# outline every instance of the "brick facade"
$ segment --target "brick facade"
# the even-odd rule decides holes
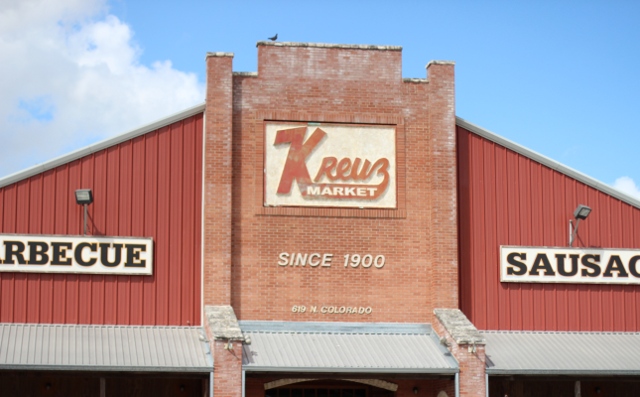
[[[458,258],[454,65],[450,62],[432,62],[427,65],[427,79],[402,79],[400,47],[322,45],[287,43],[258,43],[258,73],[233,73],[231,53],[210,53],[207,58],[207,103],[205,113],[204,305],[231,305],[239,320],[382,322],[432,323],[434,308],[458,308]],[[396,208],[362,208],[266,206],[265,192],[267,156],[266,127],[269,123],[286,124],[293,128],[309,126],[377,126],[395,129],[396,167]],[[215,358],[215,392],[225,396],[240,393],[241,365],[233,359],[235,350],[225,350],[223,341],[212,342]],[[456,392],[453,379],[395,379],[399,386],[396,396],[418,395],[436,397],[441,390],[452,396]],[[283,253],[333,253],[332,267],[278,266],[279,254]],[[343,266],[346,255],[385,255],[385,265],[381,269]],[[246,395],[262,396],[265,378],[247,378]],[[328,307],[370,308],[370,314],[322,313]],[[465,387],[478,387],[472,378],[463,378]],[[484,363],[465,360],[466,368]]]
[[[332,46],[258,43],[258,74],[233,73],[229,54],[212,54],[208,58],[205,158],[205,304],[232,304],[239,319],[249,320],[430,322],[435,307],[457,307],[457,259],[455,126],[453,64],[445,62],[433,62],[428,65],[428,79],[403,80],[401,73],[401,50],[397,47]],[[393,126],[396,130],[398,196],[396,209],[366,209],[263,207],[264,131],[266,122],[285,122],[304,126],[311,122],[326,125],[372,125]],[[278,256],[280,252],[298,253],[332,253],[335,259],[331,268],[278,267]],[[342,263],[345,254],[385,255],[386,263],[383,269],[345,268]],[[371,307],[370,315],[332,315],[319,313],[321,306]],[[306,306],[306,313],[294,313],[293,306]],[[313,305],[319,310],[315,313],[309,310]]]

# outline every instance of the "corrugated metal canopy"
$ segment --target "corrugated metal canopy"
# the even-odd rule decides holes
[[[72,325],[30,324],[15,324],[1,323],[0,328],[0,370],[56,370],[103,371],[172,372],[190,372],[201,373],[212,372],[213,362],[203,329],[196,327]]]
[[[640,333],[588,332],[551,332],[517,331],[481,331],[486,339],[487,373],[491,375],[604,375],[640,375]]]
[[[239,321],[244,337],[250,339],[250,344],[245,344],[243,352],[243,367],[246,371],[269,372],[399,373],[452,374],[458,372],[457,362],[441,344],[429,325],[423,324],[355,323],[319,323],[309,322],[303,323],[281,322]]]

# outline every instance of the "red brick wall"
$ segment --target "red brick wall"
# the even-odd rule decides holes
[[[241,369],[242,363],[242,342],[231,342],[231,350],[227,349],[227,341],[217,340],[212,342],[214,358],[214,396],[219,397],[236,397],[241,396],[242,384],[242,373]]]
[[[231,259],[232,167],[232,58],[231,54],[207,54],[207,92],[206,96],[204,152],[205,163],[204,176],[204,263],[204,304],[230,305],[231,267]]]
[[[258,45],[258,76],[232,75],[230,57],[209,57],[206,121],[205,222],[205,304],[225,304],[230,300],[239,319],[251,320],[429,322],[434,308],[458,308],[455,139],[453,65],[446,63],[430,64],[427,81],[403,81],[401,74],[401,53],[397,48],[385,50]],[[264,121],[377,124],[397,126],[398,210],[263,208]],[[294,268],[277,266],[279,252],[334,253],[332,268]],[[344,254],[386,255],[386,264],[383,269],[343,268]],[[324,306],[372,307],[371,315],[331,315],[318,312]],[[308,310],[302,314],[292,312],[293,305],[304,305]],[[233,83],[233,96],[228,92],[231,79]],[[310,313],[310,306],[317,306],[317,313]],[[230,117],[231,100],[233,105],[232,123]],[[233,135],[231,154],[228,146]]]
[[[486,358],[484,345],[473,345],[464,344],[458,345],[449,333],[439,321],[436,317],[433,324],[433,328],[439,336],[445,338],[452,354],[458,362],[460,371],[459,376],[460,395],[471,397],[484,397],[486,393],[486,383],[485,368]],[[476,351],[469,351],[469,347],[474,347]],[[451,395],[448,390],[447,394]]]

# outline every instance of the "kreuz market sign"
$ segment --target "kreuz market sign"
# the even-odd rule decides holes
[[[501,246],[500,250],[501,262],[501,282],[551,283],[604,284],[640,284],[640,250],[626,249],[588,249],[566,248]]]
[[[395,128],[386,126],[377,126],[299,125],[268,123],[266,127],[265,144],[265,206],[314,206],[337,207],[382,208],[396,208],[396,177]]]
[[[0,272],[61,273],[67,273],[141,275],[151,275],[153,270],[153,240],[149,238],[74,236],[31,235],[0,234]]]

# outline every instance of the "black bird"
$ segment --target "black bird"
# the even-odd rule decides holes
[[[272,41],[276,41],[278,37],[278,34],[274,34],[276,35],[272,37],[267,38]]]

